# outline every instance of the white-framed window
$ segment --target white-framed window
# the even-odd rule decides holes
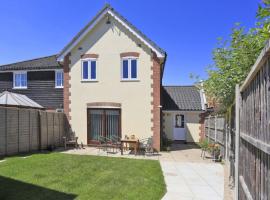
[[[64,78],[63,70],[62,69],[60,70],[55,70],[55,88],[63,88],[63,84]]]
[[[13,72],[13,88],[16,89],[27,89],[27,72],[25,71],[15,71],[17,72]]]
[[[138,58],[134,57],[123,57],[121,63],[121,80],[127,81],[138,80]]]
[[[97,63],[96,59],[89,59],[85,60],[82,60],[82,81],[97,81]]]

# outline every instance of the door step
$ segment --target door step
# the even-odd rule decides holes
[[[175,140],[174,139],[173,144],[186,144],[186,140]]]

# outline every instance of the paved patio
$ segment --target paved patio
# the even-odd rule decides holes
[[[203,160],[200,156],[201,150],[193,145],[177,145],[176,150],[169,152],[170,156],[165,156],[167,157],[160,156],[160,162],[163,172],[165,180],[167,187],[167,192],[163,199],[164,200],[205,200],[203,199],[212,200],[222,200],[224,197],[224,172],[222,164],[215,163],[208,159]]]
[[[212,162],[209,158],[204,160],[200,157],[201,150],[193,145],[175,145],[172,152],[162,152],[153,156],[135,155],[130,153],[129,151],[125,151],[123,156],[119,151],[116,153],[110,153],[91,147],[87,147],[84,149],[72,149],[64,151],[64,153],[69,153],[73,154],[102,156],[119,157],[138,159],[146,159],[159,160],[161,165],[167,187],[167,192],[163,198],[163,200],[205,200],[203,199],[212,200],[220,200],[224,199],[224,169],[221,164]]]

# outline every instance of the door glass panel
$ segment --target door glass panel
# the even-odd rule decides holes
[[[110,140],[113,136],[115,137],[119,137],[120,135],[119,130],[119,126],[120,114],[118,110],[106,110],[106,138],[107,136]]]
[[[99,140],[99,136],[102,136],[103,130],[103,124],[102,126],[103,118],[102,120],[103,116],[103,111],[101,110],[90,110],[90,136],[91,140]]]

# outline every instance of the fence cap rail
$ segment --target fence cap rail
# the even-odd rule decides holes
[[[246,88],[250,83],[253,79],[257,73],[261,68],[266,59],[270,54],[270,41],[269,39],[266,43],[265,47],[262,50],[255,63],[251,69],[248,75],[243,83],[240,88],[240,92],[241,92],[246,89]]]

